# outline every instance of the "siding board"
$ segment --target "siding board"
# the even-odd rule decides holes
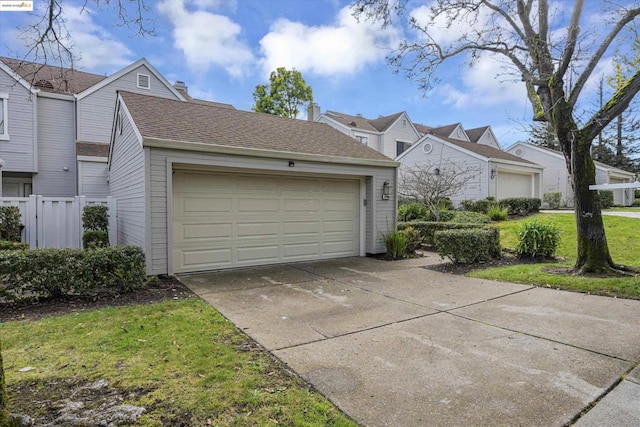
[[[0,69],[0,92],[8,94],[8,124],[9,140],[0,140],[0,158],[5,162],[3,172],[34,172],[38,169],[35,160],[35,142],[34,110],[36,106],[35,95],[18,83],[2,69]]]

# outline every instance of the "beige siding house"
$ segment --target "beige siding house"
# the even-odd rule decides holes
[[[573,190],[564,155],[558,151],[522,142],[518,142],[509,147],[506,151],[520,158],[534,162],[544,167],[543,193],[556,192],[561,192],[563,196],[563,201],[566,206],[573,207]],[[596,161],[596,184],[617,184],[634,182],[635,177],[634,173],[628,172]],[[634,199],[634,189],[615,189],[614,194],[614,204],[624,206],[630,206]]]
[[[327,125],[236,110],[219,105],[164,99],[120,91],[116,106],[117,122],[113,129],[109,166],[111,194],[118,199],[119,243],[140,245],[145,249],[149,274],[169,274],[309,260],[357,256],[386,251],[382,236],[396,225],[396,198],[394,192],[398,163]]]

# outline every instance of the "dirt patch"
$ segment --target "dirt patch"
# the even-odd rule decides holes
[[[545,263],[555,263],[563,261],[562,259],[536,259],[518,258],[515,254],[508,252],[503,252],[502,257],[491,261],[469,264],[455,264],[447,260],[439,264],[427,266],[425,268],[436,271],[450,274],[463,275],[479,270],[496,267],[502,267],[514,265],[519,265]],[[433,255],[439,256],[434,250]]]
[[[23,320],[35,320],[52,316],[82,312],[107,307],[113,307],[146,304],[171,299],[182,299],[196,297],[193,293],[175,278],[165,277],[150,285],[146,288],[132,293],[112,295],[100,295],[93,297],[71,297],[60,299],[47,299],[25,304],[0,304],[0,322]]]

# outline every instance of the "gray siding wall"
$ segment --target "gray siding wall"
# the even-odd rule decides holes
[[[93,93],[78,101],[78,132],[77,139],[81,141],[105,143],[109,143],[116,99],[116,90],[122,90],[149,95],[161,96],[166,98],[177,99],[173,93],[159,80],[154,76],[146,66],[142,65]],[[137,88],[137,73],[150,75],[150,89],[143,89]]]
[[[296,160],[294,172],[289,168],[286,160],[202,153],[151,148],[149,164],[150,168],[149,178],[150,220],[150,247],[151,253],[147,254],[151,266],[149,274],[166,274],[169,270],[169,259],[168,255],[169,245],[168,235],[169,231],[169,210],[172,204],[166,199],[169,187],[167,171],[168,159],[174,163],[187,164],[195,164],[207,166],[270,171],[278,171],[286,174],[297,173],[330,174],[344,176],[367,177],[367,208],[371,207],[372,213],[365,212],[365,251],[371,253],[381,253],[386,250],[382,236],[390,229],[395,228],[395,193],[390,200],[382,201],[382,183],[388,179],[394,189],[395,177],[395,168],[374,167],[315,163]],[[374,199],[369,199],[370,190]],[[118,206],[122,203],[118,199]]]
[[[385,155],[393,159],[397,157],[397,141],[400,141],[413,143],[420,139],[420,136],[414,131],[408,118],[403,116],[398,119],[396,123],[389,128],[383,135],[383,148],[381,152]],[[406,125],[403,126],[403,119],[406,120]]]
[[[36,172],[37,164],[35,157],[35,129],[34,122],[35,106],[37,102],[36,97],[0,68],[0,92],[8,94],[8,124],[9,140],[0,140],[0,157],[5,163],[2,171],[9,172]]]
[[[109,185],[110,195],[117,200],[118,228],[118,244],[136,245],[145,248],[146,237],[145,202],[145,154],[140,142],[128,118],[123,113],[122,124],[122,135],[116,135],[113,147],[109,173],[110,180]]]
[[[488,162],[448,146],[436,140],[427,137],[417,146],[409,152],[400,160],[401,164],[400,171],[404,167],[416,167],[422,164],[429,164],[433,165],[453,163],[464,168],[471,167],[478,171],[477,175],[470,179],[464,189],[459,193],[451,197],[452,202],[457,205],[464,200],[475,200],[482,199],[490,195],[496,195],[490,192],[488,168]],[[425,153],[423,148],[426,142],[432,145],[431,153]]]
[[[74,101],[38,97],[38,174],[34,175],[33,182],[33,188],[34,194],[50,197],[69,197],[77,195],[75,146],[74,129]]]
[[[108,167],[107,162],[83,161],[78,161],[79,175],[78,191],[80,195],[96,198],[104,198],[109,196],[109,185],[107,180],[108,176]]]

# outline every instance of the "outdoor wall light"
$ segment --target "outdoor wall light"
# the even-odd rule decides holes
[[[288,163],[289,168],[290,167],[294,167],[295,166],[295,162],[292,160],[291,159]]]
[[[490,175],[490,179],[495,179],[495,178],[497,171],[494,167],[492,170],[491,168]]]
[[[389,180],[385,180],[382,187],[382,200],[389,200],[390,198],[390,182]]]
[[[440,170],[439,168],[435,168],[434,170],[434,174],[436,175],[440,175]]]

